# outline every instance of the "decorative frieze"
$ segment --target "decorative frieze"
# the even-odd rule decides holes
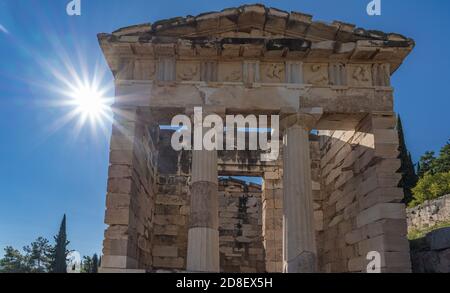
[[[243,64],[243,80],[245,84],[259,83],[260,79],[260,66],[259,61],[244,61]]]
[[[289,61],[287,62],[286,63],[286,82],[289,83],[298,84],[302,84],[303,82],[303,63],[301,62]]]
[[[274,63],[264,62],[260,64],[261,70],[261,82],[266,83],[284,83],[285,81],[285,65],[282,63]]]
[[[200,80],[202,81],[209,82],[213,82],[218,81],[218,62],[216,61],[203,61],[201,64],[201,69]]]
[[[242,64],[239,62],[221,62],[218,67],[219,67],[219,71],[218,75],[219,81],[226,82],[241,82],[242,80]]]
[[[309,63],[304,65],[304,71],[307,85],[308,84],[317,85],[321,85],[325,86],[328,85],[328,73],[327,64],[311,63]]]
[[[352,86],[371,86],[372,84],[371,69],[371,65],[369,64],[351,64],[349,67],[349,72],[348,72],[350,84]]]
[[[347,78],[346,65],[342,63],[331,63],[329,66],[329,77],[330,85],[335,86],[343,86],[347,85]]]
[[[129,80],[133,79],[134,64],[133,59],[129,58],[123,58],[119,60],[118,64],[118,68],[116,74],[116,79],[121,80]]]
[[[179,81],[200,81],[200,63],[191,61],[177,61],[176,63],[177,79]]]
[[[372,73],[373,85],[376,86],[390,86],[390,68],[389,64],[373,64],[372,69]]]
[[[154,60],[150,59],[136,59],[134,62],[134,66],[133,79],[136,80],[153,80],[155,79],[156,69],[156,65]]]
[[[252,60],[236,61],[194,60],[177,60],[173,57],[160,57],[159,59],[133,58],[122,58],[117,62],[116,79],[121,80],[171,81],[214,82],[229,82],[249,84],[255,83],[282,84],[288,83],[295,84],[307,84],[315,86],[353,86],[364,87],[381,86],[386,87],[390,86],[390,64],[345,64],[340,62],[336,63],[304,63],[300,61],[265,61],[261,62]]]
[[[161,57],[158,61],[157,72],[158,70],[158,80],[161,81],[175,81],[176,69],[176,63],[174,58],[168,57]]]

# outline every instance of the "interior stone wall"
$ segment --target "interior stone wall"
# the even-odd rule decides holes
[[[161,270],[180,271],[185,270],[186,266],[187,248],[187,239],[189,222],[190,206],[190,196],[189,183],[190,175],[191,153],[186,151],[174,151],[169,142],[174,131],[164,130],[160,130],[158,136],[158,175],[157,190],[155,210],[155,227],[153,235],[153,270]]]
[[[262,216],[261,185],[250,183],[232,178],[221,178],[219,181],[219,226],[220,262],[221,272],[240,273],[261,273],[265,272],[265,253],[263,245],[262,230]]]
[[[172,130],[158,130],[157,134],[158,178],[156,185],[156,194],[154,216],[154,225],[152,241],[152,252],[153,260],[151,270],[156,272],[171,271],[184,271],[186,267],[187,243],[190,209],[190,183],[191,153],[187,151],[174,151],[170,145]],[[233,184],[228,186],[222,181],[219,192],[220,206],[219,213],[221,261],[221,270],[227,272],[265,272],[263,240],[262,235],[262,218],[261,187]],[[219,167],[221,175],[258,175],[264,170],[273,170],[273,163],[265,165],[258,161],[259,153],[255,152],[235,151],[224,151],[219,153]],[[161,117],[173,117],[165,113],[156,114],[160,125],[169,125]],[[243,205],[243,199],[247,199],[247,205]]]
[[[324,220],[323,247],[323,253],[319,254],[320,258],[321,272],[365,272],[368,264],[367,255],[370,251],[380,252],[382,272],[410,272],[409,246],[406,237],[406,223],[405,206],[401,202],[403,195],[402,190],[397,186],[401,175],[396,173],[400,166],[398,158],[398,138],[396,128],[396,117],[393,113],[368,114],[361,122],[355,130],[339,131],[320,131],[321,164]]]

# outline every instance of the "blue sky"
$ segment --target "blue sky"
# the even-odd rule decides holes
[[[106,133],[86,126],[78,134],[76,120],[61,126],[60,119],[71,110],[67,107],[55,107],[55,102],[63,99],[57,90],[67,88],[52,72],[68,76],[68,68],[72,68],[77,75],[93,78],[95,72],[105,72],[102,85],[109,86],[112,79],[97,43],[96,34],[100,32],[110,32],[124,26],[178,16],[192,15],[244,4],[244,1],[208,1],[170,0],[160,1],[138,0],[82,0],[82,17],[67,17],[65,7],[69,0],[0,0],[0,250],[7,245],[22,247],[40,235],[50,238],[57,232],[62,215],[66,212],[68,219],[68,235],[71,242],[70,248],[85,254],[100,253],[104,227],[103,221],[108,160],[108,134],[111,125],[107,125]],[[450,95],[448,91],[450,60],[448,53],[450,46],[450,1],[434,0],[382,0],[382,16],[368,17],[365,8],[369,0],[279,0],[261,2],[269,6],[312,14],[316,19],[325,21],[340,20],[366,28],[401,33],[416,40],[417,47],[393,77],[397,110],[402,115],[408,144],[415,160],[426,150],[438,150],[450,137]]]

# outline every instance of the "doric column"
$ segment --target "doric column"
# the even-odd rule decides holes
[[[191,207],[190,218],[190,224],[188,236],[187,270],[195,272],[219,272],[219,243],[218,220],[218,184],[217,161],[217,151],[211,151],[201,150],[199,151],[193,150],[192,167]]]
[[[283,145],[283,254],[284,272],[291,273],[311,273],[316,271],[317,263],[313,210],[313,201],[311,177],[311,168],[309,138],[309,133],[314,123],[315,119],[312,115],[306,114],[295,114],[287,117],[281,123],[284,130]]]
[[[190,223],[188,237],[187,271],[194,272],[219,272],[220,268],[219,255],[219,233],[218,228],[219,224],[218,197],[218,181],[217,158],[217,150],[207,151],[209,150],[192,150],[192,177],[190,209]]]

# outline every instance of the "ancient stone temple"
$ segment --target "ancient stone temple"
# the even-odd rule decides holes
[[[198,15],[176,18],[119,29],[111,34],[99,34],[99,42],[115,78],[116,95],[111,146],[105,221],[107,225],[103,246],[102,272],[366,272],[372,251],[379,253],[381,272],[411,272],[402,188],[398,188],[399,178],[398,141],[390,78],[414,47],[414,41],[400,35],[365,30],[343,22],[326,23],[312,20],[310,15],[253,5]],[[175,150],[171,145],[171,138],[175,130],[170,128],[172,118],[179,114],[192,115],[194,107],[202,107],[203,112],[221,115],[279,115],[280,124],[279,135],[271,131],[271,140],[280,138],[280,154],[276,160],[261,161],[261,150],[232,151],[202,150]],[[235,180],[233,176],[261,177],[261,185]]]

